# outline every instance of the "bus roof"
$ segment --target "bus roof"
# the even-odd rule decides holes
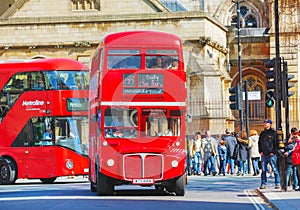
[[[88,67],[82,63],[78,61],[67,58],[45,58],[43,59],[22,60],[9,61],[5,62],[0,62],[0,73],[1,71],[14,70],[30,71],[49,70],[88,70]]]
[[[125,32],[119,32],[107,35],[103,40],[103,44],[106,46],[111,47],[115,46],[118,47],[139,47],[148,46],[146,47],[152,46],[157,48],[158,47],[162,46],[167,47],[165,46],[181,47],[181,40],[177,35],[164,32],[152,31],[127,31]]]

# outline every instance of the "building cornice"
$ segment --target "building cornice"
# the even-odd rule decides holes
[[[15,25],[28,25],[51,24],[58,24],[91,23],[115,22],[130,21],[136,21],[167,20],[178,19],[176,20],[187,19],[205,19],[212,22],[224,31],[228,31],[228,29],[221,24],[218,20],[210,16],[204,12],[167,12],[149,13],[127,14],[101,14],[101,12],[92,12],[92,14],[86,13],[79,14],[78,12],[74,12],[74,16],[67,16],[45,17],[13,17],[5,19],[3,18],[0,19],[0,26]]]

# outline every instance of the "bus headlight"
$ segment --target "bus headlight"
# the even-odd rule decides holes
[[[180,141],[178,141],[174,144],[178,147],[180,146]]]
[[[178,165],[178,161],[176,160],[174,160],[171,162],[171,166],[174,168],[176,168]]]
[[[107,146],[108,144],[108,142],[107,141],[103,141],[103,146]]]
[[[67,160],[65,166],[66,164],[66,168],[70,170],[74,168],[74,164],[72,160]]]
[[[107,164],[110,168],[111,167],[114,165],[114,160],[113,159],[109,159],[108,161],[107,159]]]

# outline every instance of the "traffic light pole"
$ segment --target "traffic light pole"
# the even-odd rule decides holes
[[[275,70],[274,68],[275,74],[275,81],[276,87],[280,87],[281,77],[281,66],[280,57],[279,38],[279,24],[278,5],[278,0],[275,0],[274,4],[275,20],[275,49],[276,57],[275,62],[276,60],[275,66]],[[278,100],[281,98],[279,88],[275,91],[276,101],[275,107],[276,109],[276,131],[282,131],[282,127],[281,108],[281,100]]]
[[[240,24],[240,3],[244,2],[244,0],[238,0],[236,1],[232,0],[232,2],[236,4],[237,16],[237,28],[238,46],[238,65],[239,79],[240,93],[240,97],[242,97],[242,68],[241,51],[241,44],[240,29],[241,31]],[[239,109],[240,125],[240,130],[241,132],[244,131],[244,127],[243,112],[243,104],[241,104],[241,108]]]
[[[289,103],[288,96],[289,98],[288,88],[289,90],[288,83],[288,73],[287,62],[283,61],[283,86],[282,84],[283,90],[283,105],[285,109],[285,122],[286,128],[285,126],[286,134],[286,140],[288,140],[290,136],[289,131],[290,130],[289,123]]]
[[[279,43],[279,23],[278,4],[278,0],[274,1],[275,24],[275,43],[276,57],[275,62],[276,60],[275,67],[275,77],[276,87],[278,87],[276,93],[276,124],[277,138],[279,149],[284,152],[283,136],[282,127],[281,104],[282,94],[281,96],[282,91],[283,90],[279,91],[279,87],[280,88],[282,89],[281,66],[280,52]],[[278,166],[280,177],[281,190],[287,191],[286,180],[286,158],[284,157],[280,157],[279,155],[279,162]],[[288,109],[288,107],[285,108]]]
[[[245,108],[246,124],[246,131],[248,137],[249,135],[249,107],[248,92],[248,82],[249,81],[245,80],[244,88],[245,92]]]

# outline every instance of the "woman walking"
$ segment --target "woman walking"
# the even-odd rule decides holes
[[[254,174],[252,175],[255,176],[259,175],[259,168],[258,164],[260,159],[260,155],[258,147],[259,136],[257,131],[255,130],[250,130],[249,145],[248,144],[249,154],[250,158],[251,158],[253,170]]]
[[[246,172],[246,162],[248,158],[248,151],[247,146],[249,142],[248,137],[246,132],[241,132],[239,135],[238,139],[237,137],[238,142],[237,149],[237,156],[236,160],[238,163],[239,164],[238,169],[237,176],[241,175],[243,177]]]

